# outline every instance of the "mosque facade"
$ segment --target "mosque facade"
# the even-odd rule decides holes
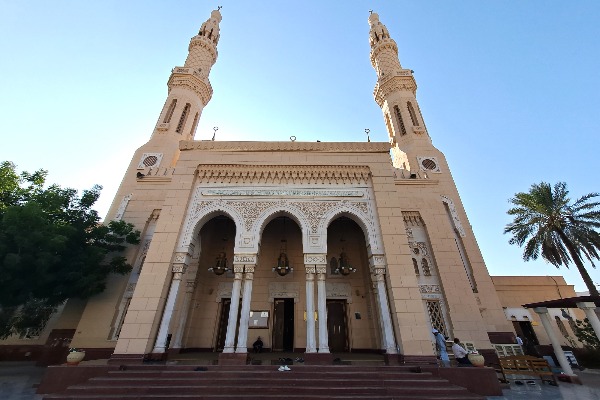
[[[443,153],[434,147],[416,97],[417,85],[411,70],[401,66],[396,43],[375,12],[369,15],[370,59],[376,73],[374,96],[389,136],[389,142],[286,142],[193,140],[203,110],[214,94],[208,76],[217,59],[221,13],[216,9],[190,42],[186,63],[173,69],[168,81],[168,95],[149,140],[135,151],[106,219],[131,221],[142,233],[141,244],[128,252],[134,270],[127,276],[112,276],[106,291],[83,305],[71,344],[76,347],[103,350],[114,359],[140,360],[146,357],[196,351],[219,352],[222,360],[243,362],[257,337],[261,336],[266,350],[303,352],[305,357],[324,360],[339,352],[382,352],[390,359],[414,361],[435,359],[432,329],[476,343],[479,349],[492,349],[492,337],[515,332],[502,308]]]

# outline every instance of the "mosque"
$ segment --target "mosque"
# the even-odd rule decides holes
[[[327,362],[337,353],[360,352],[384,354],[388,362],[435,362],[432,329],[475,343],[480,352],[493,351],[493,343],[507,343],[514,338],[515,327],[506,314],[483,259],[445,157],[434,145],[416,99],[417,85],[411,70],[401,66],[397,46],[376,12],[369,15],[370,60],[377,76],[373,96],[381,111],[389,142],[283,142],[194,140],[197,125],[214,92],[208,77],[217,59],[222,14],[215,9],[190,42],[184,65],[174,67],[168,81],[168,95],[149,140],[135,151],[106,219],[131,221],[142,233],[141,244],[127,253],[134,270],[127,276],[112,276],[105,292],[83,303],[66,304],[62,317],[53,319],[55,336],[71,329],[71,346],[86,349],[89,357],[141,362],[145,357],[164,358],[183,352],[218,352],[219,363],[245,363],[253,342],[260,336],[267,351],[302,353],[306,361]]]

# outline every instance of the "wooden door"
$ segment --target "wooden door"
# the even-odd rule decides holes
[[[273,351],[293,351],[294,341],[294,299],[289,299],[275,299],[274,303],[272,341],[272,347]]]
[[[330,352],[345,352],[349,351],[349,343],[348,338],[346,304],[345,300],[327,300],[327,322],[329,346]]]

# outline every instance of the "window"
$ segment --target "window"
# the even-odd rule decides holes
[[[199,113],[196,113],[190,132],[190,137],[194,138],[193,137],[195,133],[196,129],[198,123]]]
[[[436,329],[441,332],[445,336],[449,336],[446,328],[442,311],[441,305],[439,300],[426,300],[426,305],[432,327]]]
[[[426,258],[422,258],[422,265],[423,271],[425,276],[431,276],[431,272],[430,267]]]
[[[412,123],[415,126],[419,126],[419,123],[415,112],[411,102],[407,102],[407,106]]]
[[[414,258],[412,258],[414,268],[415,272],[415,273],[418,277],[420,274],[420,272],[418,266],[417,260]]]
[[[186,103],[178,124],[177,127],[176,131],[177,133],[181,133],[184,127],[191,107],[190,103]]]
[[[394,106],[394,111],[400,127],[401,133],[402,136],[406,135],[406,129],[403,122],[400,110],[398,106]]]
[[[169,123],[171,119],[175,109],[177,103],[177,99],[173,99],[168,109],[166,114],[165,115],[165,119],[164,117],[163,123]]]

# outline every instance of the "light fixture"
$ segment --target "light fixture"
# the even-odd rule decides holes
[[[356,272],[357,270],[356,268],[352,267],[345,252],[344,253],[343,249],[340,255],[337,270],[336,268],[335,273],[340,274],[346,276],[353,272]]]
[[[287,275],[288,273],[293,271],[293,269],[290,265],[289,260],[287,254],[286,224],[286,217],[283,217],[283,230],[282,234],[283,238],[281,239],[280,252],[277,262],[276,266],[272,268],[272,271],[277,272],[278,275],[283,276]]]
[[[230,270],[227,263],[227,258],[225,250],[225,242],[227,242],[227,237],[222,238],[223,243],[223,247],[221,252],[219,252],[216,258],[215,262],[215,266],[208,268],[208,271],[213,273],[218,276],[222,275],[226,272]]]
[[[568,313],[565,309],[561,309],[561,313],[563,317],[564,318],[568,320],[572,320],[573,319]]]

